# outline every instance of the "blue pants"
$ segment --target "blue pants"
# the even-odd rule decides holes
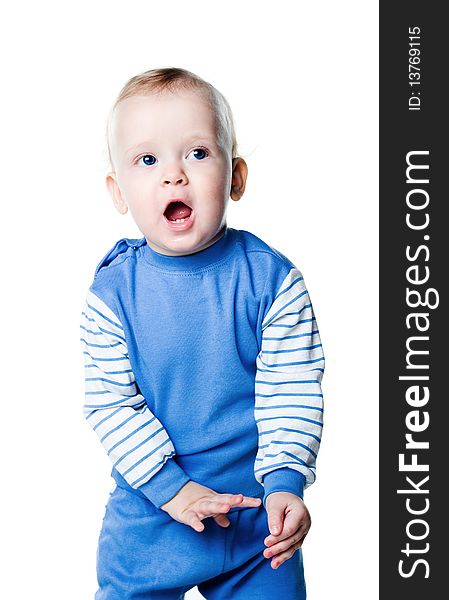
[[[272,569],[270,561],[261,554],[266,547],[263,541],[268,534],[267,515],[264,507],[231,510],[227,515],[231,523],[227,528],[221,528],[211,517],[204,520],[205,530],[196,533],[190,526],[178,522],[148,500],[117,486],[110,494],[99,539],[97,555],[97,572],[99,588],[95,596],[95,600],[183,600],[185,592],[196,586],[207,600],[272,600],[277,597],[286,600],[305,600],[306,596],[301,549],[277,569]]]

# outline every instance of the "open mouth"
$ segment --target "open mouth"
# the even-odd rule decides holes
[[[170,221],[176,223],[181,223],[187,221],[190,217],[192,213],[192,209],[182,201],[174,201],[169,203],[169,204],[164,212],[164,216]]]

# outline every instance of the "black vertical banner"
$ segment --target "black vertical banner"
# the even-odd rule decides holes
[[[449,26],[443,14],[445,3],[406,1],[388,2],[381,0],[380,5],[380,440],[380,599],[421,600],[448,597],[449,563],[449,431],[448,404],[449,368],[447,283],[449,255],[449,195],[444,180],[449,172],[449,132],[447,86],[449,46]]]

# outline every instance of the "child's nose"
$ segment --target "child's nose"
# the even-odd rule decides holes
[[[161,183],[164,187],[170,184],[175,185],[185,185],[188,181],[187,177],[183,170],[177,167],[173,167],[166,170],[161,179]]]

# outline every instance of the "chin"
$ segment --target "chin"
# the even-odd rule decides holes
[[[167,253],[169,252],[175,255],[191,254],[199,250],[205,243],[198,243],[190,241],[184,240],[178,243],[174,242],[163,244],[162,248],[159,252]]]

